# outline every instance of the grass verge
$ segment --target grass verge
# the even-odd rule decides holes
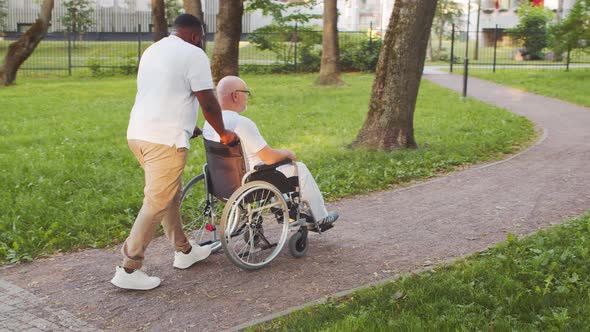
[[[492,248],[455,263],[420,274],[406,275],[395,281],[357,291],[347,297],[332,299],[324,304],[307,308],[247,330],[252,331],[484,331],[587,331],[590,324],[590,254],[590,213],[570,222],[522,239],[509,234],[507,241]]]
[[[142,202],[143,172],[127,147],[125,136],[129,114],[135,96],[135,80],[128,77],[104,78],[27,80],[16,86],[0,90],[3,109],[0,121],[0,237],[0,263],[21,261],[58,251],[66,251],[87,247],[102,247],[125,240]],[[339,88],[319,88],[313,85],[316,75],[298,75],[244,76],[254,94],[245,115],[255,120],[270,146],[290,148],[309,166],[326,198],[332,200],[346,196],[378,190],[447,172],[463,165],[499,158],[528,144],[534,135],[533,125],[524,118],[472,99],[460,100],[458,95],[425,81],[422,85],[415,114],[415,136],[420,148],[407,151],[381,152],[365,150],[352,150],[348,147],[363,123],[366,113],[373,75],[363,74],[344,75],[347,86]],[[202,141],[193,142],[185,174],[186,181],[199,173],[204,162]]]
[[[470,70],[468,75],[491,81],[501,84],[511,86],[534,93],[546,96],[560,99],[588,107],[590,107],[590,69],[586,68],[574,68],[567,72],[563,70],[532,70],[498,69],[495,74],[490,70]]]

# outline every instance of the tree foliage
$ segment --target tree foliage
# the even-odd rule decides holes
[[[168,26],[172,26],[174,21],[181,13],[183,8],[181,4],[176,0],[166,0],[165,3],[166,19]]]
[[[5,28],[5,23],[7,15],[7,0],[0,0],[0,34]]]
[[[590,0],[577,0],[571,10],[566,19],[555,25],[551,28],[551,32],[554,38],[553,43],[553,47],[556,53],[560,54],[569,49],[574,49],[578,48],[587,50],[590,46]]]
[[[440,61],[443,49],[442,44],[442,39],[450,34],[448,27],[453,24],[460,24],[460,19],[463,14],[462,6],[458,3],[452,0],[438,0],[432,27],[432,31],[438,38],[438,47],[437,54],[433,55]]]
[[[94,23],[92,16],[94,9],[91,7],[90,0],[66,0],[62,3],[66,10],[66,12],[63,16],[59,18],[59,22],[63,24],[70,32],[77,33],[83,33],[87,32]]]
[[[318,47],[321,45],[322,39],[321,32],[316,31],[310,27],[298,27],[296,31],[294,26],[284,25],[272,24],[257,29],[248,35],[248,39],[257,49],[272,51],[280,62],[291,64],[295,62],[295,43],[297,43],[297,59],[300,71],[315,71],[319,69],[319,64],[320,56]]]
[[[303,24],[307,23],[312,19],[322,18],[321,15],[308,14],[303,12],[304,9],[308,9],[314,6],[317,2],[317,0],[290,2],[284,3],[271,0],[254,0],[247,2],[245,7],[245,11],[249,11],[262,10],[263,14],[273,17],[273,23],[280,26],[291,24]],[[290,9],[292,9],[291,13],[287,14]]]
[[[551,11],[538,6],[534,6],[527,2],[520,6],[518,11],[519,23],[515,28],[509,30],[515,39],[522,41],[527,51],[531,56],[531,59],[539,59],[543,57],[542,50],[548,46],[549,36],[549,32],[548,25],[552,17]]]
[[[463,14],[462,6],[458,3],[452,0],[438,0],[437,3],[435,14],[433,21],[433,31],[438,34],[439,32],[448,33],[449,31],[445,30],[448,24],[459,24],[460,19]]]

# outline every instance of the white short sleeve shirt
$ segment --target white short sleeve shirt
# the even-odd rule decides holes
[[[251,120],[237,113],[238,112],[224,110],[222,113],[225,128],[235,132],[240,139],[247,165],[249,170],[263,161],[257,156],[258,152],[268,145],[260,133],[255,123]],[[208,122],[205,122],[203,129],[203,137],[208,140],[220,142],[220,138],[218,134]]]
[[[190,148],[189,140],[196,125],[199,104],[192,92],[206,90],[214,88],[209,61],[205,53],[199,48],[184,41],[177,36],[171,35],[153,44],[143,53],[139,66],[137,78],[137,93],[134,105],[131,112],[127,135],[127,139],[136,139],[164,145]]]

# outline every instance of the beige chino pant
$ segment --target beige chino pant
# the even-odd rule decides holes
[[[128,140],[128,145],[144,170],[145,176],[144,198],[143,203],[129,235],[121,249],[124,258],[123,263],[123,268],[134,269],[141,268],[147,247],[155,234],[158,224],[162,224],[166,237],[175,247],[177,251],[188,251],[190,245],[182,229],[182,224],[180,212],[180,204],[182,189],[182,175],[186,162],[188,150],[184,148],[179,148],[137,140]]]

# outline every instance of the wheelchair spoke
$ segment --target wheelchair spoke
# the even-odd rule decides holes
[[[222,225],[223,233],[222,242],[227,256],[238,266],[245,269],[257,269],[267,264],[277,256],[286,242],[289,231],[289,222],[276,222],[280,219],[288,220],[288,209],[287,202],[278,189],[267,183],[255,181],[248,183],[241,187],[232,196],[228,202],[222,218]]]
[[[215,221],[215,217],[216,199],[207,192],[204,174],[200,174],[187,183],[182,191],[181,200],[180,211],[183,224],[183,229],[190,240],[195,242],[200,245],[211,244],[214,252],[222,248],[216,232]],[[219,209],[222,205],[216,206]]]
[[[277,202],[267,205],[263,206],[258,208],[250,209],[248,213],[248,216],[250,216],[255,213],[258,212],[272,208],[272,207],[281,206],[281,202]]]

